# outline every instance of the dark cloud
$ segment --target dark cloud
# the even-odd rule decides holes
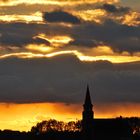
[[[32,44],[43,44],[50,45],[50,42],[45,39],[46,40],[39,38],[33,38],[36,36],[41,33],[45,34],[49,36],[62,35],[67,35],[71,32],[69,27],[66,27],[62,25],[52,24],[53,25],[47,24],[40,24],[32,23],[28,24],[24,23],[0,23],[0,45],[2,45],[4,47],[14,46],[19,47],[23,47],[23,49],[25,45]]]
[[[131,9],[127,7],[117,6],[110,4],[104,4],[101,8],[107,11],[107,12],[114,13],[128,13],[130,10]]]
[[[48,12],[44,13],[43,17],[45,21],[50,22],[61,22],[75,24],[79,24],[81,22],[80,19],[73,15],[67,12],[63,11],[55,11],[51,12]]]
[[[49,45],[49,43],[47,40],[36,38],[35,40],[34,37],[41,33],[45,34],[48,36],[59,36],[64,35],[69,36],[73,38],[73,42],[72,40],[69,44],[65,45],[68,46],[74,45],[78,49],[80,47],[86,47],[90,48],[95,47],[99,45],[109,45],[116,52],[121,52],[126,51],[132,54],[135,52],[140,52],[140,46],[139,48],[140,40],[140,26],[132,26],[124,25],[120,23],[118,23],[112,20],[105,20],[103,24],[99,24],[95,23],[87,22],[76,25],[75,24],[70,27],[62,25],[56,23],[50,24],[38,24],[32,23],[28,24],[24,23],[0,23],[0,44],[3,46],[14,46],[21,47],[25,45],[33,43],[40,44],[45,44]]]
[[[32,43],[37,44],[43,44],[50,45],[50,42],[41,38],[35,37],[37,38],[33,39]]]
[[[80,26],[75,26],[74,28],[71,36],[76,40],[92,40],[90,41],[94,40],[98,43],[102,42],[103,44],[111,46],[112,49],[116,52],[121,52],[126,51],[132,53],[136,52],[140,52],[139,41],[140,43],[140,37],[139,39],[140,33],[140,26],[134,27],[135,26],[131,26],[123,25],[112,20],[104,20],[106,21],[102,24],[89,23],[83,24]],[[93,47],[95,47],[94,45]]]
[[[0,35],[1,33],[0,40],[0,44],[4,46],[11,46],[24,47],[26,45],[35,43],[36,44],[44,44],[48,45],[50,44],[49,41],[42,39],[38,38],[34,38],[34,36],[39,35],[37,34],[42,33],[45,28],[46,27],[39,26],[41,25],[34,24],[18,23],[7,24],[1,23],[0,26]]]
[[[19,36],[13,35],[5,34],[1,36],[0,39],[0,44],[6,46],[4,45],[8,46],[12,46],[23,47],[26,45],[31,44],[44,44],[49,45],[50,44],[49,41],[47,41],[43,39],[38,38],[34,39],[26,37],[23,38],[23,36]]]
[[[83,39],[77,39],[72,41],[68,44],[71,45],[72,45],[80,47],[86,47],[84,46],[89,47],[96,47],[101,44],[95,41],[96,40],[92,40],[88,39],[90,40],[86,39],[85,40]]]
[[[1,66],[0,75],[0,102],[13,102],[20,103],[43,102],[55,102],[74,103],[83,102],[84,97],[87,83],[89,83],[92,97],[94,102],[139,102],[140,98],[140,85],[139,87],[140,79],[140,63],[124,64],[112,64],[106,61],[102,61],[94,63],[82,63],[76,58],[72,56],[61,56],[53,58],[47,59],[32,59],[34,60],[27,59],[23,60],[19,59],[12,59],[0,60],[0,68]]]

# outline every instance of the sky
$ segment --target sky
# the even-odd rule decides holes
[[[0,111],[0,130],[8,129],[24,131],[29,131],[31,127],[41,120],[52,118],[67,121],[81,119],[82,106],[85,96],[87,83],[89,85],[91,94],[92,101],[94,106],[95,118],[109,118],[121,116],[127,117],[134,116],[140,117],[140,36],[140,0],[27,0],[0,0]]]

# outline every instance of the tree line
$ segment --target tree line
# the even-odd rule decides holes
[[[68,122],[58,121],[54,119],[49,119],[51,120],[46,120],[38,123],[34,126],[31,128],[31,132],[38,134],[45,133],[53,131],[54,132],[80,132],[82,128],[82,122],[81,120],[73,121]],[[124,118],[120,116],[121,117],[119,117],[115,119],[126,120],[129,122],[131,129],[132,127],[133,134],[135,134],[140,135],[140,118],[136,117],[126,118]]]
[[[61,132],[59,131],[64,132],[76,132],[81,131],[82,125],[81,127],[81,122],[80,120],[76,121],[72,121],[68,122],[58,121],[54,119],[49,119],[51,120],[47,120],[37,123],[35,127],[34,125],[31,129],[31,133],[32,132],[37,134],[44,133],[52,131],[56,131]]]

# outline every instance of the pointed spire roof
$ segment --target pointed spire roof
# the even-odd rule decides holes
[[[92,105],[90,94],[89,87],[87,84],[86,96],[84,105]]]

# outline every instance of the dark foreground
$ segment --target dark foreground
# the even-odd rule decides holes
[[[92,134],[93,137],[91,138],[87,138],[84,133],[85,132],[79,131],[75,131],[77,132],[71,131],[61,131],[53,130],[53,129],[46,132],[37,131],[25,132],[14,131],[8,130],[0,131],[0,140],[140,140],[140,134],[139,119],[137,119],[137,124],[134,124],[134,120],[131,124],[130,120],[124,119],[95,119],[94,122],[94,130]]]
[[[60,133],[56,132],[49,132],[45,134],[41,134],[37,135],[30,132],[26,133],[24,132],[20,133],[22,132],[8,131],[9,130],[1,132],[0,133],[0,140],[87,140],[89,139],[84,139],[81,133],[79,132],[58,132]],[[117,135],[111,136],[113,135],[104,135],[100,134],[100,137],[98,134],[98,138],[96,135],[95,138],[97,140],[140,140],[140,136],[136,135],[133,135],[125,137],[120,137]]]

